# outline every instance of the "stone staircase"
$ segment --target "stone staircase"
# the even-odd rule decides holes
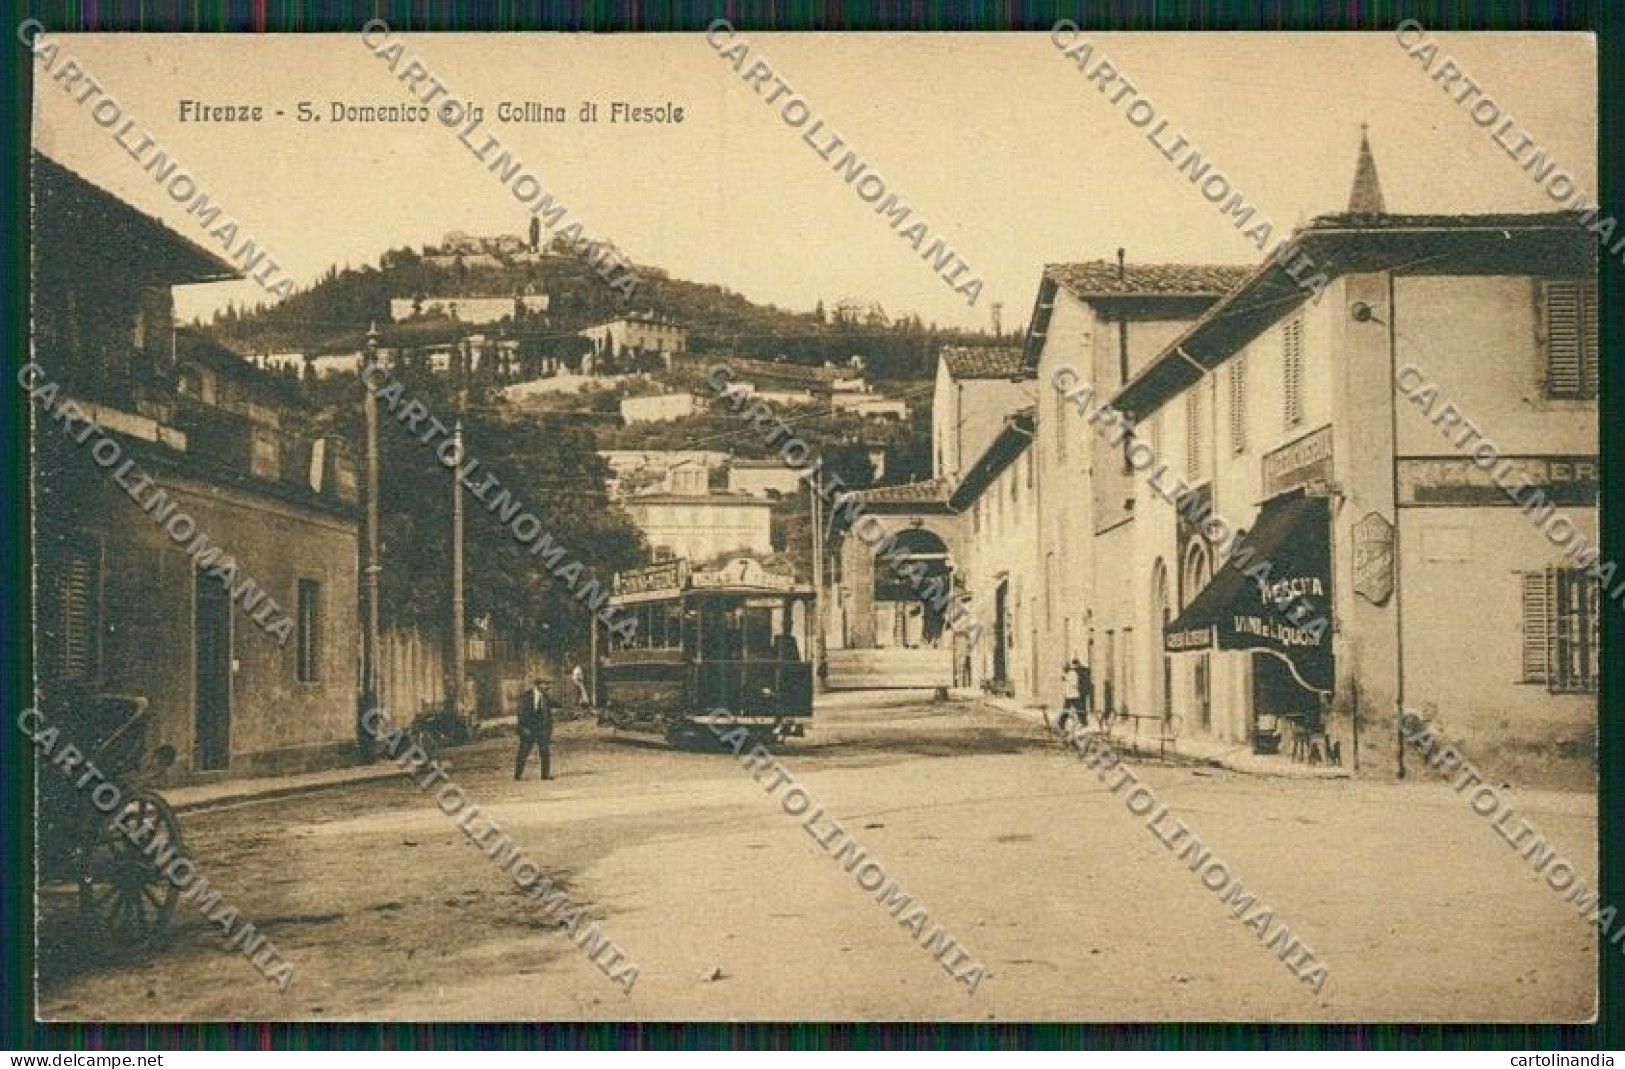
[[[828,669],[827,685],[831,690],[946,688],[952,684],[952,649],[946,644],[941,648],[831,649],[827,651]]]

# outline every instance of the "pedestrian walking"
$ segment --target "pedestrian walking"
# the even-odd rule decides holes
[[[1080,706],[1079,680],[1073,668],[1076,663],[1075,658],[1070,664],[1063,664],[1063,700],[1057,727],[1062,734],[1069,734],[1071,723],[1076,722],[1079,728],[1085,727]]]
[[[1092,711],[1092,676],[1089,667],[1082,663],[1074,656],[1070,661],[1069,670],[1074,680],[1077,693],[1077,707],[1080,723],[1086,723],[1088,714]]]
[[[577,704],[582,708],[591,707],[592,702],[591,696],[586,685],[584,668],[578,663],[572,663],[570,676],[575,688]]]
[[[550,681],[539,677],[521,697],[518,716],[518,747],[516,755],[514,777],[516,781],[521,780],[531,748],[536,748],[539,758],[541,778],[545,780],[553,779],[551,767],[551,740],[557,703],[553,696]]]

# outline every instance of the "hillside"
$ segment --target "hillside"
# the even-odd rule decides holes
[[[545,293],[552,299],[545,321],[503,324],[509,335],[542,339],[566,335],[627,310],[652,310],[678,322],[688,330],[691,353],[723,353],[816,366],[863,354],[872,378],[926,378],[934,372],[934,354],[941,345],[986,342],[985,336],[954,330],[937,330],[910,316],[891,323],[879,309],[847,306],[827,315],[821,302],[813,312],[801,313],[758,303],[723,287],[672,278],[657,267],[637,266],[640,283],[635,299],[625,303],[586,263],[567,256],[537,256],[503,246],[463,258],[397,248],[384,254],[378,266],[332,268],[313,286],[276,305],[226,309],[205,328],[219,340],[242,353],[293,351],[316,353],[354,349],[372,322],[388,323],[391,298]]]

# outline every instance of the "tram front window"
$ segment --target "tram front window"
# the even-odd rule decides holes
[[[774,635],[772,607],[746,606],[739,610],[743,637],[743,660],[763,660],[772,659],[774,655],[773,641]]]
[[[738,623],[732,608],[720,600],[709,600],[702,603],[700,627],[702,659],[706,661],[721,661],[736,660],[739,647]]]

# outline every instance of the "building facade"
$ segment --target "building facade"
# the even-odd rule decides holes
[[[971,618],[981,625],[979,637],[972,642],[967,628],[957,635],[954,650],[956,683],[1026,702],[1035,701],[1059,666],[1050,664],[1039,633],[1041,622],[1054,603],[1053,594],[1042,589],[1043,573],[1037,565],[1037,449],[1034,442],[1035,408],[1030,406],[1008,416],[1004,426],[952,492],[950,503],[958,514],[962,533],[965,607]]]
[[[392,298],[390,302],[390,317],[395,323],[417,317],[436,315],[470,324],[481,325],[496,324],[506,319],[516,321],[522,318],[544,316],[550,306],[550,297],[545,294],[520,294],[509,296],[455,296]]]
[[[657,394],[623,398],[620,402],[620,413],[622,422],[628,425],[647,422],[658,422],[686,418],[701,410],[698,400],[690,393]]]
[[[171,286],[238,277],[223,262],[50,160],[35,157],[35,361],[61,392],[51,410],[36,407],[35,432],[36,675],[44,703],[68,715],[99,695],[141,698],[148,704],[147,747],[173,746],[182,778],[283,771],[329,764],[353,754],[358,709],[356,468],[340,439],[317,434],[291,385],[202,338],[174,328]],[[116,469],[106,470],[56,416],[70,404],[99,426],[120,452]]]
[[[1007,416],[1032,402],[1031,377],[1018,348],[944,347],[939,354],[932,400],[932,473],[935,478],[956,479],[969,468],[1001,431]]]
[[[1416,715],[1435,723],[1482,767],[1521,781],[1590,783],[1595,773],[1600,598],[1619,592],[1597,549],[1598,302],[1592,237],[1578,214],[1426,216],[1387,213],[1365,146],[1348,213],[1317,217],[1258,268],[1098,261],[1045,268],[1019,372],[970,412],[964,387],[987,354],[944,353],[933,412],[933,452],[961,538],[955,574],[984,636],[955,681],[1050,709],[1061,704],[1063,664],[1075,657],[1090,667],[1093,706],[1121,716],[1174,721],[1179,735],[1270,752],[1296,736],[1362,773],[1397,772],[1400,725]]]
[[[765,556],[772,552],[771,527],[772,502],[740,493],[709,490],[709,468],[701,462],[683,461],[668,468],[661,486],[623,499],[624,506],[648,542],[656,559],[678,557],[699,565],[730,553],[740,552]]]
[[[577,333],[593,341],[595,365],[602,366],[606,361],[613,364],[632,356],[647,356],[659,359],[668,370],[675,358],[686,351],[687,332],[682,326],[655,313],[644,313],[630,313],[583,329]]]
[[[941,575],[951,583],[959,570],[962,530],[949,499],[950,485],[941,479],[879,487],[842,494],[829,519],[835,530],[836,573],[832,578],[835,594],[835,647],[858,649],[946,647],[944,620],[928,616],[918,587],[901,576],[916,562],[931,575]],[[886,546],[884,559],[876,552],[876,546]]]
[[[1120,260],[1048,265],[1044,270],[1023,355],[1041,401],[1036,408],[1035,455],[1037,470],[1036,529],[1040,547],[1035,561],[1047,598],[1035,624],[1047,662],[1035,700],[1052,707],[1060,704],[1063,684],[1061,666],[1075,657],[1091,669],[1101,708],[1132,712],[1134,612],[1128,572],[1120,565],[1129,555],[1135,518],[1132,479],[1125,471],[1122,450],[1091,429],[1080,410],[1054,384],[1072,370],[1099,395],[1109,396],[1144,367],[1221,296],[1233,290],[1252,272],[1245,267],[1131,263]]]
[[[1577,216],[1344,216],[1323,217],[1298,234],[1292,247],[1202,319],[1117,397],[1181,479],[1169,496],[1143,489],[1132,571],[1150,641],[1138,644],[1139,660],[1168,690],[1147,697],[1183,714],[1188,728],[1236,741],[1249,741],[1266,718],[1324,713],[1330,733],[1363,768],[1396,766],[1395,711],[1403,707],[1438,723],[1480,763],[1514,777],[1584,776],[1595,755],[1599,585],[1552,536],[1542,514],[1565,517],[1563,531],[1596,544],[1596,284],[1589,237]],[[1234,546],[1178,507],[1192,495],[1229,526],[1251,532],[1274,591],[1289,583],[1315,611],[1282,620],[1253,583],[1235,584]],[[1470,420],[1524,493],[1511,493],[1456,443]],[[1338,265],[1318,301],[1311,301],[1281,266],[1301,257]],[[1204,607],[1204,592],[1228,581],[1236,589]],[[1254,634],[1231,634],[1245,620],[1259,621]]]
[[[760,498],[779,498],[795,496],[800,490],[804,482],[796,470],[788,467],[780,460],[754,460],[735,458],[728,463],[728,490]]]

